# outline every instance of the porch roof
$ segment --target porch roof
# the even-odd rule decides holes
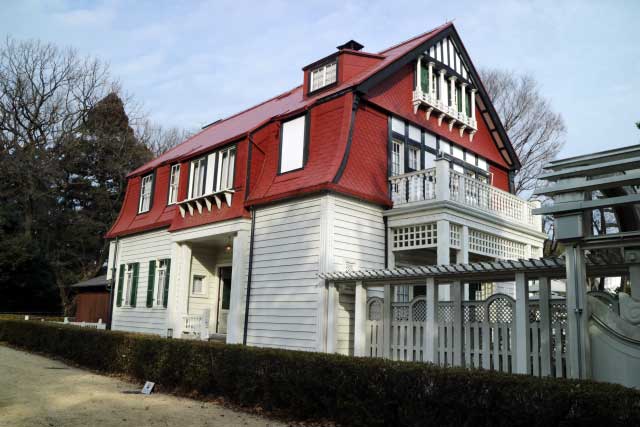
[[[345,271],[325,273],[320,273],[319,277],[328,281],[341,282],[366,281],[387,282],[399,279],[404,280],[421,279],[431,277],[441,279],[477,279],[482,280],[513,279],[515,273],[521,273],[551,277],[565,277],[565,257],[548,257],[550,258],[507,260],[461,264],[401,267],[391,269],[380,269]],[[628,267],[620,253],[611,252],[606,254],[586,255],[587,274],[591,276],[604,275],[608,276],[626,273]]]

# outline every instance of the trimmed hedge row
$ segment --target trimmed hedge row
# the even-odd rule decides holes
[[[155,381],[163,390],[181,394],[220,397],[237,404],[250,407],[258,406],[277,414],[301,420],[332,420],[341,425],[366,426],[479,425],[589,425],[597,422],[612,425],[640,425],[640,392],[616,385],[584,381],[546,379],[476,370],[445,368],[423,363],[392,362],[385,360],[247,347],[214,343],[166,339],[149,336],[22,321],[0,320],[0,339],[18,347],[59,357],[100,372],[123,374],[141,381]]]

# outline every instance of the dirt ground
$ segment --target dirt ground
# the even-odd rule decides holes
[[[277,427],[286,425],[279,422],[232,410],[214,403],[204,402],[162,394],[141,395],[141,386],[74,368],[54,360],[13,349],[0,345],[0,427],[39,426],[51,427],[120,426],[220,426]]]

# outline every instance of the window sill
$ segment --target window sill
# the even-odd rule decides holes
[[[232,189],[227,189],[184,200],[177,203],[182,217],[184,218],[188,212],[192,217],[196,208],[200,215],[205,207],[211,212],[214,203],[218,210],[222,208],[223,197],[228,207],[231,207],[232,197],[235,191]]]
[[[208,298],[208,294],[196,294],[192,293],[191,292],[190,297],[195,298],[200,298],[204,299]]]

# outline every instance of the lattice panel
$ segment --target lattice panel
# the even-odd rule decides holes
[[[438,309],[438,323],[442,324],[446,323],[450,323],[453,322],[453,318],[454,314],[453,312],[453,308],[451,305],[439,304]]]
[[[525,258],[525,244],[473,229],[469,229],[469,250],[472,252],[498,258],[509,259],[518,259]]]
[[[489,323],[511,323],[513,320],[513,310],[512,303],[505,298],[497,298],[490,302],[488,309],[489,313]]]
[[[412,320],[422,322],[426,321],[426,301],[424,300],[420,300],[415,302],[412,306]]]
[[[483,322],[485,315],[484,305],[482,304],[477,305],[463,305],[463,319],[465,324],[479,322]]]
[[[407,305],[397,305],[392,307],[392,316],[393,320],[400,321],[408,321],[409,319],[409,306]]]
[[[552,323],[562,323],[566,324],[567,318],[567,311],[566,304],[562,303],[551,303],[550,306],[551,319]]]
[[[383,320],[382,319],[383,303],[379,300],[374,300],[370,303],[369,307],[368,320],[377,321]]]
[[[542,258],[543,256],[543,249],[540,247],[532,246],[531,249],[531,258]]]
[[[429,247],[433,247],[437,245],[437,223],[430,223],[428,224],[416,225],[412,226],[393,228],[393,245],[394,249],[412,249]]]
[[[456,224],[450,223],[450,245],[453,247],[458,247],[458,249],[461,245],[461,231],[462,227],[460,225]]]

